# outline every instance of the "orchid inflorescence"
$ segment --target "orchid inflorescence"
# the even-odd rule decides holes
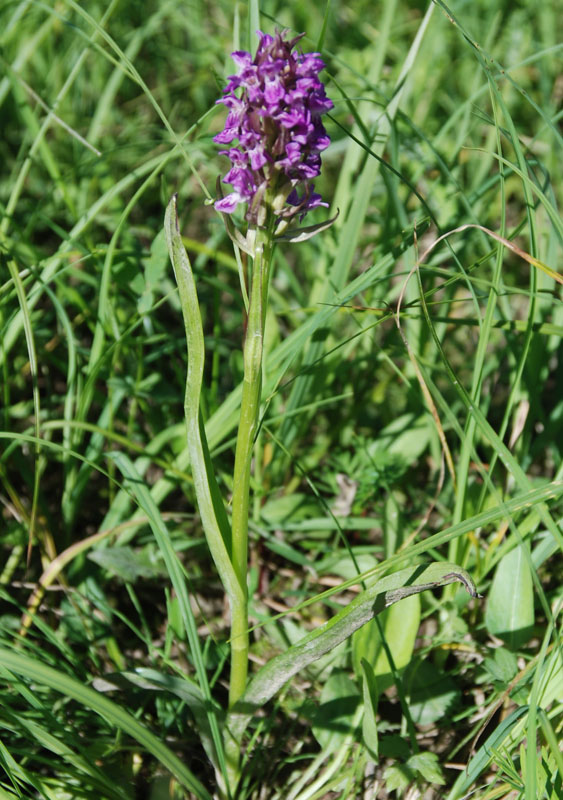
[[[238,67],[238,73],[230,77],[225,90],[225,96],[216,102],[226,105],[229,110],[224,130],[213,138],[217,144],[229,145],[238,138],[238,144],[220,152],[230,158],[231,168],[222,181],[233,186],[233,191],[215,202],[215,209],[226,214],[232,214],[240,203],[248,203],[246,218],[250,222],[262,226],[270,210],[281,223],[298,216],[301,220],[310,209],[327,205],[314,190],[313,179],[319,175],[321,167],[321,152],[329,146],[330,140],[321,121],[321,115],[334,107],[317,75],[325,66],[318,53],[292,52],[304,33],[286,40],[287,31],[278,32],[273,36],[258,31],[259,43],[254,59],[247,51],[234,51],[232,57]]]

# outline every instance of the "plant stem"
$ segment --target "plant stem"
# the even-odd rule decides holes
[[[231,636],[231,663],[229,704],[231,708],[245,691],[248,667],[248,613],[247,590],[248,538],[248,521],[250,501],[250,482],[252,455],[258,427],[262,381],[263,340],[273,237],[269,228],[256,230],[255,246],[244,351],[244,375],[242,392],[240,420],[237,437],[233,482],[232,513],[232,555],[233,567],[244,597],[244,605],[232,609]]]

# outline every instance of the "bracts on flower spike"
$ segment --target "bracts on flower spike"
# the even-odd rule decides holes
[[[246,219],[255,226],[263,226],[273,213],[275,220],[275,235],[290,241],[301,241],[328,227],[336,218],[305,228],[287,231],[288,224],[297,217],[301,222],[307,212],[319,206],[328,206],[314,190],[313,179],[321,173],[321,152],[331,144],[320,117],[334,106],[317,74],[325,67],[318,53],[303,53],[293,50],[304,34],[285,40],[286,31],[271,36],[258,31],[260,41],[254,59],[249,52],[237,51],[231,54],[238,68],[237,74],[230,77],[223,98],[217,101],[229,109],[224,130],[213,138],[216,143],[230,146],[220,152],[230,158],[231,168],[222,180],[233,187],[233,191],[223,197],[220,191],[214,207],[225,215],[231,215],[239,204],[247,204]]]

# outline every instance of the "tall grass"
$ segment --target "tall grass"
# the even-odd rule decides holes
[[[0,354],[1,642],[1,797],[150,797],[323,798],[559,798],[562,790],[563,666],[561,624],[563,386],[562,382],[560,57],[556,3],[373,3],[221,2],[22,2],[0,5]],[[336,105],[326,124],[332,140],[317,187],[339,215],[333,227],[307,242],[276,246],[266,327],[265,362],[250,504],[249,603],[251,673],[349,607],[383,568],[391,575],[425,562],[454,562],[472,577],[484,599],[471,599],[458,583],[401,600],[301,672],[252,717],[243,737],[241,781],[228,787],[224,731],[229,689],[229,621],[222,588],[202,533],[184,427],[185,343],[180,304],[163,232],[164,209],[176,191],[182,233],[196,281],[207,349],[200,408],[220,492],[230,498],[243,369],[241,345],[246,321],[239,276],[245,266],[209,201],[224,165],[212,140],[225,118],[216,101],[232,68],[231,50],[253,48],[255,28],[305,31],[304,50],[322,50],[328,92]]]

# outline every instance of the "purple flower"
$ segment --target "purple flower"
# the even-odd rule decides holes
[[[229,110],[224,130],[213,138],[216,143],[232,146],[219,152],[229,157],[232,166],[222,182],[233,186],[233,191],[215,203],[216,210],[231,214],[240,203],[248,203],[247,220],[262,224],[268,208],[281,218],[287,219],[298,214],[301,220],[308,211],[320,205],[327,206],[313,190],[312,180],[319,175],[321,167],[320,153],[328,147],[330,140],[321,121],[321,115],[334,107],[317,75],[325,67],[319,53],[292,52],[304,34],[285,40],[288,31],[278,32],[273,36],[257,31],[260,40],[255,57],[244,51],[236,51],[232,55],[239,71],[228,79],[224,97],[216,102],[226,105]],[[238,139],[236,147],[230,144]],[[257,202],[253,202],[258,192]]]

